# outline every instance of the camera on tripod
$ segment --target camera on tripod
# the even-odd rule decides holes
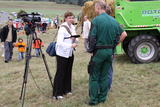
[[[35,32],[36,24],[36,23],[41,22],[41,15],[38,13],[31,12],[33,13],[29,14],[21,14],[20,16],[25,24],[24,31],[25,29],[26,35],[29,35]]]
[[[41,15],[37,13],[33,13],[29,14],[23,14],[19,15],[21,16],[21,18],[25,24],[24,30],[26,31],[27,37],[27,46],[26,51],[25,66],[23,80],[22,87],[21,91],[20,100],[22,100],[22,107],[24,106],[25,95],[27,84],[26,86],[27,82],[28,74],[29,70],[31,72],[30,66],[28,65],[30,65],[30,61],[32,56],[31,54],[32,52],[32,48],[33,40],[36,39],[37,39],[37,35],[35,31],[36,26],[40,21],[41,23]],[[53,86],[51,74],[49,70],[45,55],[43,53],[41,47],[40,50],[40,54],[42,55],[42,59],[43,59],[46,70],[51,84],[53,90]],[[38,45],[40,46],[40,44],[38,41]]]

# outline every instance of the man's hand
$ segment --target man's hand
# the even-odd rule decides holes
[[[14,46],[17,44],[15,42],[11,44]]]
[[[120,39],[119,43],[120,42],[124,42],[122,41],[127,37],[127,33],[125,31],[121,34]]]
[[[4,45],[4,42],[1,42],[2,45]]]

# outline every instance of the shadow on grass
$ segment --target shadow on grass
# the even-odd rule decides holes
[[[117,63],[124,63],[127,64],[125,63],[130,64],[132,63],[129,58],[126,54],[121,54],[123,55],[116,55],[115,58]]]

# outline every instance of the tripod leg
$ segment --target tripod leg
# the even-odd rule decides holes
[[[22,107],[24,106],[25,97],[26,91],[27,86],[26,88],[27,83],[28,71],[29,70],[25,70],[27,71],[25,78],[24,76],[24,81],[21,92],[20,100],[22,100]]]
[[[22,107],[24,106],[25,95],[27,82],[29,67],[29,62],[31,58],[32,42],[33,38],[34,37],[30,36],[29,41],[27,45],[26,55],[25,64],[25,70],[23,78],[23,82],[21,91],[20,100],[22,100]]]
[[[26,87],[28,75],[29,65],[29,59],[26,58],[25,70],[23,78],[23,82],[21,92],[20,98],[18,99],[22,100],[22,95],[23,97],[25,87]],[[27,57],[27,56],[26,55],[26,57]]]
[[[42,50],[40,51],[45,65],[49,79],[51,84],[53,90],[53,88],[52,77],[49,70],[48,64],[47,64],[45,55],[42,53]]]
[[[24,107],[25,94],[26,90],[26,83],[24,86],[24,90],[22,102],[22,107]]]
[[[45,67],[47,71],[48,76],[51,84],[53,90],[53,88],[52,77],[50,72],[49,69],[46,59],[45,55],[43,53],[41,47],[41,45],[38,41],[38,44],[40,48],[40,53],[42,56],[43,61],[45,65]],[[34,37],[37,39],[37,35],[35,33]]]

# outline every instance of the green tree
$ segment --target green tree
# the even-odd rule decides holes
[[[17,18],[21,18],[19,17],[23,14],[27,14],[27,12],[23,10],[20,10],[17,14]]]

